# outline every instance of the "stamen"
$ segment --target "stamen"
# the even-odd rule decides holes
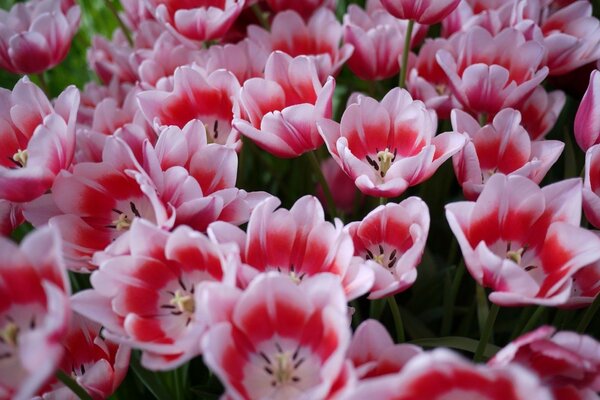
[[[116,220],[113,220],[112,223],[118,231],[123,230],[127,230],[131,226],[131,222],[128,217],[126,213],[121,213]]]
[[[390,168],[392,163],[394,160],[396,156],[396,152],[392,153],[392,151],[391,153],[387,147],[384,151],[380,151],[377,153],[377,157],[379,162],[379,165],[381,170],[379,175],[383,178]]]
[[[17,162],[21,167],[26,167],[28,159],[28,153],[26,149],[24,150],[18,149],[16,153],[12,156],[13,161]]]
[[[181,291],[177,290],[175,294],[173,299],[169,303],[177,307],[180,313],[186,312],[192,314],[195,310],[195,303],[194,298],[190,295],[183,295]]]

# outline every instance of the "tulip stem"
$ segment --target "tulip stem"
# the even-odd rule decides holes
[[[488,343],[494,327],[495,321],[499,311],[499,306],[496,304],[492,304],[488,315],[477,347],[473,359],[474,362],[481,362],[483,358],[484,351]]]
[[[444,312],[442,322],[441,335],[446,337],[450,333],[454,312],[455,304],[458,293],[465,271],[464,261],[461,261],[457,267],[454,274],[453,280],[451,284],[448,298],[444,302]]]
[[[116,18],[117,22],[130,46],[133,47],[134,45],[134,41],[133,41],[131,33],[129,29],[125,24],[119,15],[118,11],[113,2],[113,0],[106,0],[106,4],[108,8],[114,16]]]
[[[40,73],[35,74],[39,83],[39,86],[49,99],[50,97],[50,95],[46,79],[45,78],[44,72],[40,72]]]
[[[537,324],[544,313],[545,312],[545,308],[541,306],[538,306],[534,313],[532,315],[529,319],[524,327],[521,332],[521,335],[526,333],[532,330]]]
[[[332,193],[328,184],[322,172],[319,161],[314,151],[307,152],[307,154],[314,173],[324,193],[329,213],[333,219],[337,217],[336,208]]]
[[[577,328],[577,332],[584,333],[595,315],[600,307],[600,294],[596,296],[596,297],[592,304],[588,307]]]
[[[405,338],[404,327],[400,311],[395,299],[395,296],[392,295],[387,298],[388,303],[393,317],[395,326],[396,332],[397,343],[405,343]]]
[[[270,24],[267,17],[266,18],[265,12],[257,5],[259,4],[255,4],[251,6],[252,10],[262,27],[267,30],[270,30]]]
[[[408,62],[410,52],[410,48],[412,36],[412,33],[414,25],[414,20],[408,20],[408,23],[405,34],[405,40],[402,57],[401,63],[401,67],[399,81],[399,88],[405,88],[406,78],[407,74]]]
[[[82,400],[93,400],[91,396],[73,379],[63,371],[59,369],[56,373],[56,378],[66,386]]]

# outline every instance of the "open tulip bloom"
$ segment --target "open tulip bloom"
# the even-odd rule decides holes
[[[131,400],[600,400],[600,19],[600,4],[590,0],[92,0],[6,0],[0,13],[0,108],[0,400]]]

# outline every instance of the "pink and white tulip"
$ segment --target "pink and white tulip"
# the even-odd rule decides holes
[[[372,319],[367,319],[358,326],[355,331],[348,349],[347,358],[351,360],[356,369],[356,373],[361,380],[398,373],[402,370],[408,361],[417,355],[422,353],[422,349],[418,346],[407,344],[395,344],[385,327],[379,321]]]
[[[585,160],[583,196],[583,210],[588,221],[596,228],[600,228],[600,145],[594,145],[587,150]]]
[[[198,67],[182,66],[175,70],[172,90],[152,90],[141,92],[138,96],[140,107],[148,122],[156,126],[174,125],[183,128],[190,120],[201,119],[206,126],[209,141],[230,146],[239,146],[237,131],[232,130],[231,121],[233,117],[233,98],[240,90],[239,83],[233,74],[224,70],[218,70],[209,74]]]
[[[68,332],[61,341],[65,353],[59,367],[64,372],[69,375],[94,399],[100,400],[105,399],[114,393],[125,378],[129,365],[130,351],[128,347],[119,345],[103,338],[101,334],[102,326],[74,313]],[[53,399],[74,400],[80,399],[70,389],[57,381],[45,385],[37,399],[49,400]]]
[[[482,127],[475,119],[468,114],[459,110],[452,110],[452,125],[455,132],[465,133],[469,137],[469,141],[462,150],[453,157],[453,162],[455,173],[467,199],[473,200],[478,197],[490,176],[497,172],[507,175],[517,175],[524,176],[539,184],[550,168],[557,160],[564,147],[564,143],[552,140],[531,141],[527,131],[521,126],[521,114],[517,111],[509,108],[501,110],[494,118],[493,122]]]
[[[394,197],[400,195],[410,186],[416,185],[429,178],[443,162],[461,149],[465,142],[464,136],[458,133],[448,132],[435,136],[437,125],[437,118],[434,111],[427,109],[421,101],[413,100],[409,93],[402,89],[396,88],[389,92],[380,103],[369,97],[359,96],[357,102],[348,106],[341,119],[341,123],[323,119],[318,122],[319,130],[332,156],[363,193],[373,196]]]
[[[453,93],[469,113],[478,114],[494,115],[503,108],[518,107],[529,96],[548,74],[548,68],[542,65],[545,50],[543,46],[535,40],[529,40],[522,32],[515,28],[506,28],[494,37],[485,28],[474,26],[465,32],[460,32],[453,42],[456,47],[454,52],[440,50],[436,56],[439,64],[448,77]],[[514,49],[510,53],[506,53],[507,48]]]
[[[80,7],[71,0],[34,0],[16,4],[8,12],[0,9],[0,67],[16,74],[25,74],[40,73],[57,65],[65,58],[69,51],[73,37],[79,25],[80,15]]]
[[[349,322],[347,316],[346,297],[337,277],[327,274],[310,277],[297,284],[288,278],[275,273],[266,273],[256,278],[246,290],[226,288],[222,284],[206,283],[199,286],[196,296],[198,308],[210,328],[202,340],[203,357],[205,362],[223,383],[228,397],[234,399],[317,399],[326,398],[344,367],[345,354],[350,340]]]
[[[24,222],[24,218],[21,209],[18,204],[10,202],[6,200],[0,200],[0,236],[9,236],[14,229]]]
[[[495,366],[520,365],[535,372],[545,384],[551,388],[557,399],[595,399],[600,388],[600,342],[589,336],[567,331],[556,332],[555,328],[548,326],[542,326],[534,331],[527,333],[508,344],[489,361],[488,365]],[[572,392],[573,397],[562,397],[561,394]]]
[[[591,73],[589,85],[581,101],[575,117],[574,130],[575,138],[580,148],[585,151],[596,144],[600,143],[600,71],[595,70]]]
[[[381,0],[381,2],[388,12],[398,18],[408,20],[413,20],[421,24],[431,25],[440,22],[454,10],[460,2],[460,0],[425,0],[416,2],[412,0]]]
[[[335,10],[337,0],[307,0],[303,1],[289,0],[265,0],[271,10],[277,13],[287,10],[293,10],[305,18],[309,18],[317,10],[323,7],[333,10]]]
[[[538,86],[525,102],[520,105],[518,109],[522,117],[522,125],[528,133],[532,140],[538,140],[543,139],[548,132],[553,128],[566,102],[566,97],[564,91],[556,90],[548,93],[543,87]]]
[[[243,265],[238,276],[238,282],[244,288],[262,273],[270,271],[276,271],[288,276],[292,281],[300,282],[308,277],[325,273],[331,273],[339,277],[347,297],[353,299],[369,291],[373,283],[373,272],[358,259],[353,257],[353,245],[351,236],[344,230],[340,221],[336,219],[335,224],[325,221],[323,208],[314,196],[304,196],[298,200],[290,210],[278,209],[279,200],[273,197],[262,202],[254,209],[249,219],[247,233],[234,226],[218,222],[209,226],[209,233],[217,238],[221,243],[234,242],[240,247]]]
[[[355,255],[364,259],[375,274],[375,280],[370,292],[369,299],[377,299],[396,294],[409,288],[415,282],[417,275],[416,268],[423,254],[428,234],[430,221],[428,207],[422,200],[416,197],[411,197],[398,204],[390,203],[377,207],[372,211],[361,221],[348,224],[346,228],[352,237]]]
[[[194,41],[205,41],[218,39],[224,36],[235,21],[244,7],[246,0],[201,0],[192,2],[184,1],[146,0],[149,9],[154,10],[154,14],[157,20],[163,23],[174,33],[183,38],[190,39]]]
[[[492,290],[489,298],[494,303],[507,306],[534,304],[556,306],[564,304],[568,301],[573,283],[573,275],[582,268],[600,259],[600,239],[592,233],[578,226],[581,216],[581,183],[577,178],[552,184],[541,189],[529,179],[517,175],[507,176],[495,173],[488,181],[476,202],[459,202],[446,205],[446,215],[451,228],[461,248],[467,269],[479,284]]]
[[[198,283],[205,281],[217,281],[228,287],[234,285],[238,258],[236,252],[214,243],[207,237],[187,227],[179,227],[170,233],[138,218],[133,223],[125,239],[118,244],[125,246],[124,254],[104,259],[91,277],[92,289],[82,291],[72,297],[73,309],[105,327],[105,338],[143,350],[141,362],[146,368],[154,370],[171,369],[181,365],[200,353],[199,339],[205,327],[197,321],[197,306],[194,294]]]
[[[70,317],[69,298],[70,287],[62,257],[60,236],[50,228],[45,227],[27,236],[19,247],[8,239],[0,237],[0,253],[2,257],[0,264],[0,339],[0,399],[25,400],[31,399],[53,374],[58,367],[64,352],[61,342],[62,337],[66,334]]]
[[[75,127],[79,102],[79,91],[72,85],[60,94],[53,106],[42,91],[25,76],[15,85],[14,90],[0,89],[0,119],[3,123],[0,132],[0,199],[16,202],[26,202],[39,197],[51,187],[56,176],[61,170],[69,168],[75,154]]]
[[[334,13],[326,8],[319,8],[306,23],[299,14],[290,10],[276,14],[271,24],[271,31],[269,32],[255,25],[248,27],[248,38],[263,47],[269,53],[273,51],[281,51],[293,57],[306,56],[314,59],[320,81],[325,82],[328,76],[337,74],[343,65],[352,54],[353,48],[349,43],[339,47],[343,34],[343,30]]]
[[[348,61],[348,68],[360,78],[366,80],[379,80],[389,78],[397,74],[400,69],[399,57],[401,57],[404,45],[404,39],[408,22],[399,20],[391,15],[382,8],[373,6],[369,7],[375,1],[368,1],[367,11],[356,5],[350,5],[344,18],[344,43],[349,43],[354,47],[354,51]],[[419,26],[413,32],[413,38],[419,34]]]
[[[233,124],[235,129],[251,139],[260,147],[277,156],[287,158],[296,157],[308,151],[312,151],[322,145],[323,141],[317,130],[316,121],[320,118],[330,118],[332,113],[332,101],[335,85],[334,79],[330,77],[323,86],[319,80],[314,60],[304,56],[294,58],[277,50],[270,55],[265,68],[265,79],[253,78],[246,81],[241,89],[237,100],[235,117]]]
[[[494,367],[471,364],[460,356],[446,349],[438,349],[431,352],[426,352],[412,358],[405,366],[400,373],[366,380],[358,384],[351,394],[342,399],[347,400],[356,400],[370,398],[384,400],[418,400],[422,399],[435,400],[462,400],[467,399],[490,400],[525,400],[533,398],[540,400],[550,400],[554,398],[548,389],[543,386],[535,374],[520,366]]]

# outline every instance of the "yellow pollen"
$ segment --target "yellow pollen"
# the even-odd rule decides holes
[[[121,213],[116,220],[112,221],[112,223],[118,231],[123,230],[127,230],[131,226],[131,222],[128,217],[126,213]]]
[[[380,174],[383,178],[388,171],[391,166],[393,160],[394,160],[395,156],[392,152],[391,153],[387,147],[384,151],[379,151],[377,154],[378,159],[380,168]]]
[[[520,265],[524,251],[524,248],[521,248],[515,251],[508,251],[506,254],[506,258]]]
[[[378,263],[383,266],[386,266],[384,265],[385,259],[384,254],[380,254],[378,255],[373,257],[373,261],[374,261]]]
[[[290,271],[290,278],[295,284],[299,284],[301,281],[301,277],[294,272],[295,271]]]
[[[274,373],[275,378],[278,384],[284,384],[289,382],[292,378],[293,373],[294,369],[293,363],[289,354],[287,353],[280,353],[275,356],[276,366]]]
[[[12,158],[15,162],[19,163],[22,167],[26,167],[28,159],[28,153],[26,149],[24,150],[19,149],[13,156]]]
[[[435,85],[435,89],[436,91],[439,95],[443,95],[444,94],[446,89],[446,85],[442,84],[437,84],[439,85]]]
[[[18,325],[13,322],[9,322],[0,333],[0,338],[7,344],[12,347],[16,347],[17,343],[18,335],[20,329]]]
[[[174,296],[171,300],[169,304],[177,306],[178,310],[182,312],[185,312],[190,314],[194,313],[195,309],[195,302],[193,296],[189,295],[183,295],[181,291],[177,290]]]

